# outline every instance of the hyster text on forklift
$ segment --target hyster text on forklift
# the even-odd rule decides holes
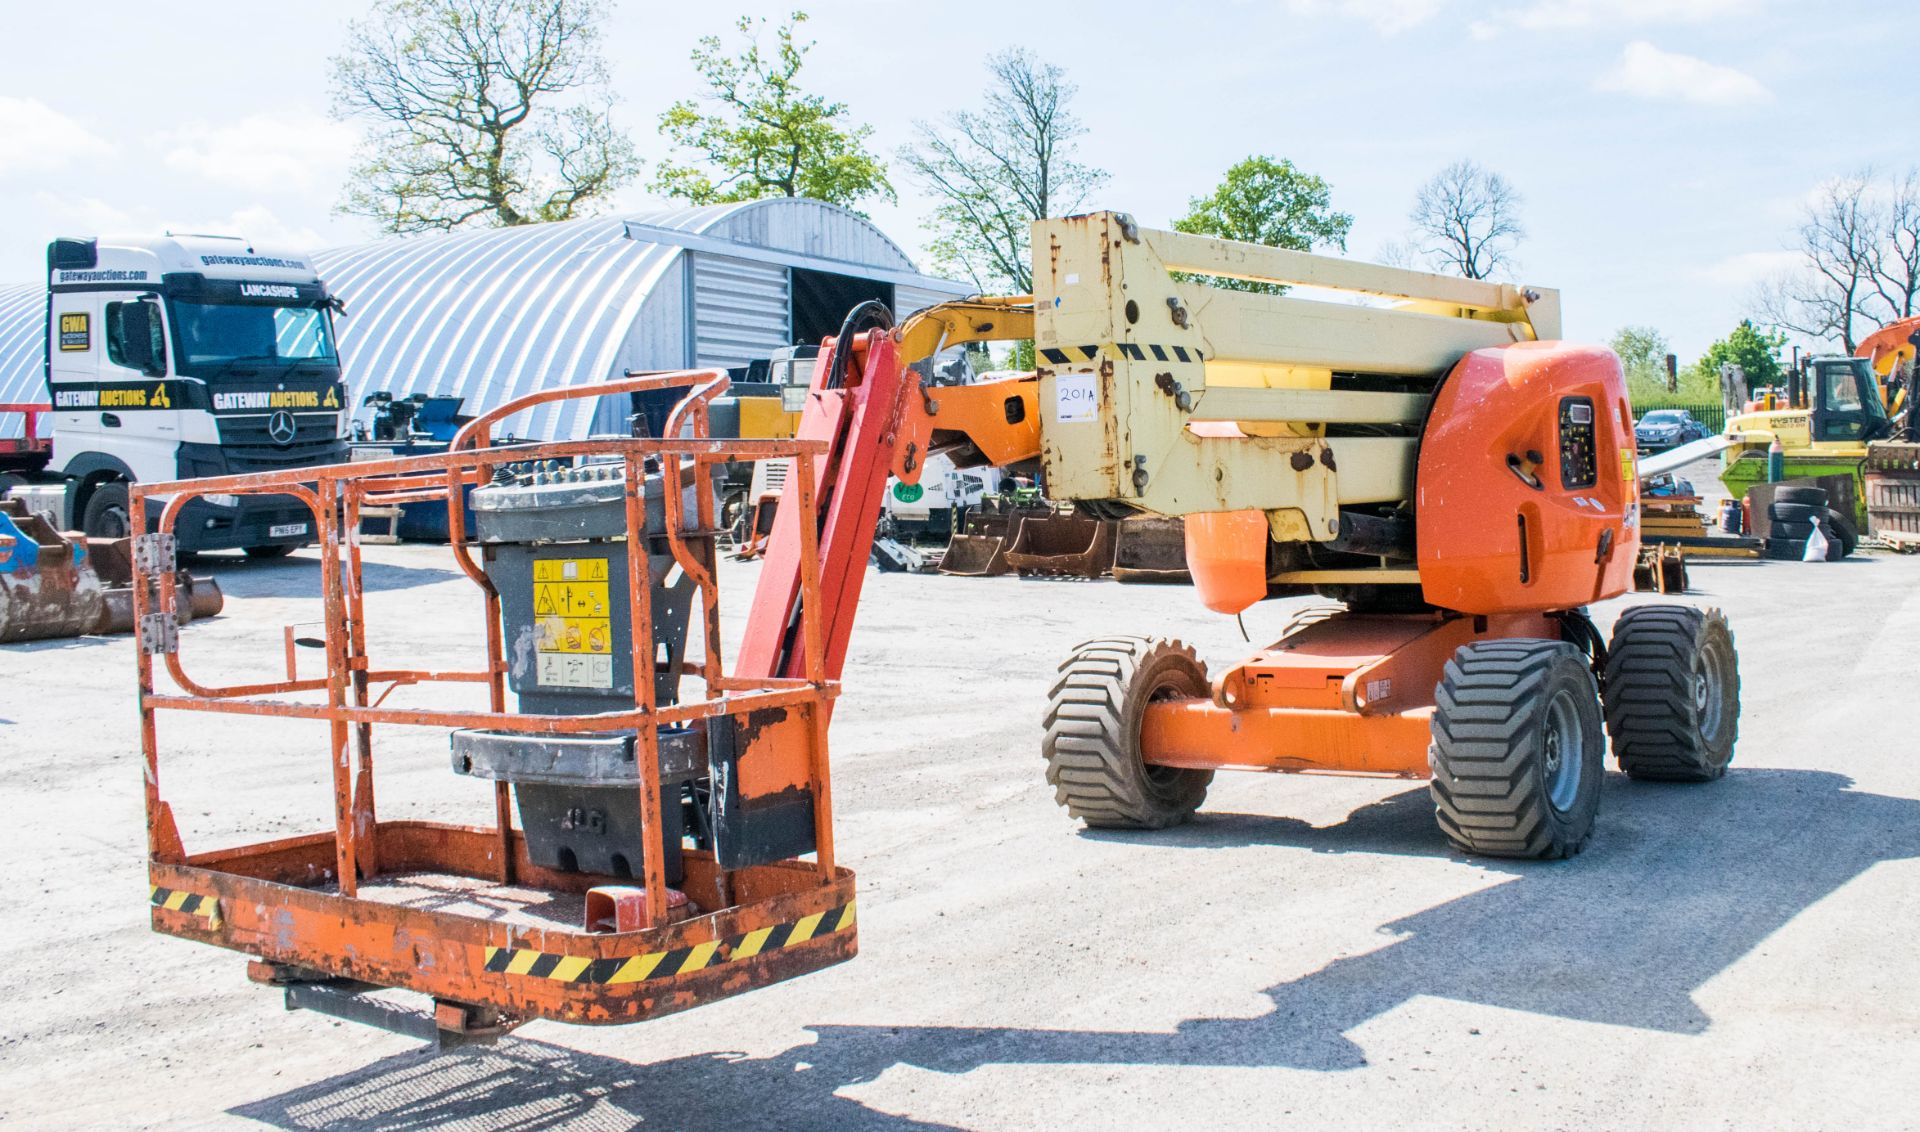
[[[48,247],[46,376],[53,424],[51,456],[42,475],[12,491],[92,537],[119,537],[129,532],[129,485],[288,469],[343,461],[347,453],[339,428],[345,401],[331,318],[340,308],[303,255],[261,252],[239,238],[172,234],[154,239],[55,239]],[[314,516],[290,495],[214,495],[189,500],[175,527],[180,552],[239,548],[256,557],[276,557],[315,540]]]

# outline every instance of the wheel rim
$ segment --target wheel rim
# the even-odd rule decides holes
[[[1710,742],[1718,737],[1726,717],[1726,696],[1728,661],[1725,650],[1718,640],[1708,640],[1700,650],[1693,675],[1693,706],[1702,737]]]
[[[1556,811],[1570,811],[1579,793],[1584,764],[1585,738],[1581,723],[1579,707],[1570,691],[1562,690],[1555,695],[1549,704],[1543,741],[1543,777],[1549,802]]]
[[[1144,764],[1146,779],[1158,789],[1165,790],[1177,784],[1183,773],[1182,768],[1148,764]],[[1172,681],[1159,683],[1147,698],[1149,704],[1186,697],[1190,694],[1187,689]]]
[[[125,537],[129,531],[130,523],[127,511],[122,507],[115,505],[102,509],[101,522],[102,531],[98,537],[113,539]]]

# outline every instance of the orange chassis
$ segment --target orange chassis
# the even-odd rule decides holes
[[[1139,741],[1143,760],[1151,765],[1206,770],[1229,768],[1427,778],[1428,754],[1434,695],[1445,665],[1459,647],[1479,641],[1519,638],[1562,639],[1560,624],[1547,614],[1512,614],[1483,617],[1446,617],[1436,614],[1345,614],[1301,628],[1214,679],[1211,699],[1169,699],[1146,706]]]
[[[487,481],[501,462],[617,456],[626,482],[627,530],[645,530],[644,460],[657,457],[667,477],[708,485],[717,462],[793,459],[796,507],[810,512],[821,441],[717,441],[704,438],[707,402],[727,387],[724,373],[690,372],[613,382],[590,389],[593,396],[664,387],[700,387],[678,408],[696,439],[571,441],[486,449],[487,428],[507,415],[585,390],[555,390],[522,398],[473,422],[446,454],[133,487],[133,529],[144,530],[150,506],[165,500],[158,531],[136,545],[136,568],[158,586],[134,588],[153,929],[248,953],[255,979],[299,989],[405,987],[436,1002],[420,1033],[485,1038],[534,1017],[585,1023],[629,1022],[665,1014],[846,960],[856,952],[853,874],[834,864],[825,719],[839,685],[825,676],[819,574],[810,524],[798,524],[798,676],[745,678],[724,671],[719,646],[711,488],[697,493],[698,514],[682,516],[679,492],[664,492],[671,553],[699,586],[707,653],[683,668],[705,685],[699,697],[658,706],[653,680],[636,679],[633,709],[580,717],[509,713],[498,595],[464,543],[463,488]],[[687,851],[684,890],[699,914],[669,923],[661,847],[649,838],[641,877],[650,924],[607,934],[449,912],[373,898],[365,890],[377,880],[423,873],[571,895],[623,879],[556,872],[533,865],[511,820],[510,786],[498,781],[490,826],[378,821],[375,801],[373,732],[376,725],[578,734],[634,732],[642,781],[636,801],[647,829],[659,822],[658,726],[695,726],[724,714],[756,717],[756,731],[802,762],[814,797],[815,857],[722,870],[710,854]],[[184,666],[173,623],[174,567],[168,543],[184,501],[208,493],[291,495],[313,510],[319,534],[327,675],[303,680],[295,675],[293,630],[287,630],[287,679],[266,683],[209,687]],[[189,855],[161,789],[158,723],[164,713],[210,713],[327,721],[333,800],[330,829],[306,836]],[[426,671],[384,666],[370,655],[358,532],[364,506],[446,500],[456,560],[483,591],[487,663],[469,671]],[[484,685],[488,711],[382,706],[394,689],[447,683]],[[652,641],[645,551],[626,545],[635,672],[649,671]],[[180,694],[155,691],[155,667],[163,668]]]

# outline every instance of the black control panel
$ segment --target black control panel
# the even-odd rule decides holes
[[[1597,454],[1594,404],[1589,397],[1568,397],[1561,400],[1559,408],[1559,439],[1560,473],[1562,487],[1568,489],[1592,488],[1597,482]]]

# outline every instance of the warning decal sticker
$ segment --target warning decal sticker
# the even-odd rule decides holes
[[[612,642],[608,560],[603,558],[536,560],[533,565],[534,617],[536,629],[537,682],[543,686],[606,689],[612,688]]]
[[[59,349],[64,352],[87,351],[90,347],[90,314],[83,312],[61,313],[59,317]]]

